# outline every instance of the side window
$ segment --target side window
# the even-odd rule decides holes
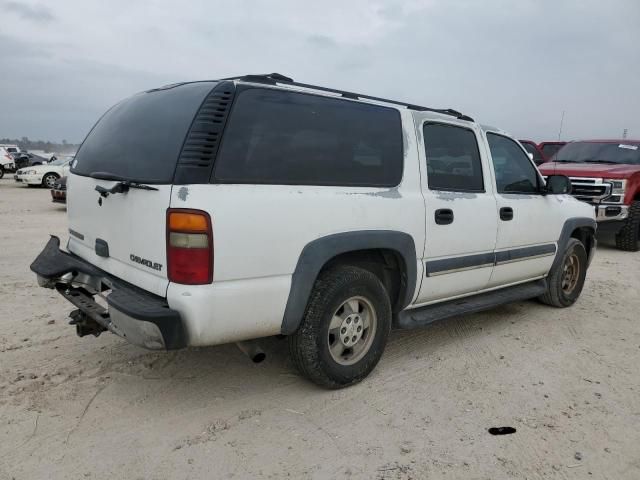
[[[493,162],[498,193],[539,193],[539,177],[535,168],[529,159],[516,142],[509,138],[501,135],[491,133],[487,133],[487,137]]]
[[[474,132],[466,128],[443,124],[426,123],[423,128],[427,167],[428,187],[432,190],[475,192],[483,192],[484,188],[481,161],[476,137]]]
[[[223,183],[236,183],[391,187],[398,185],[402,177],[403,163],[402,128],[399,112],[391,108],[295,92],[271,89],[250,88],[242,92],[237,99],[228,122],[214,169],[214,180]]]

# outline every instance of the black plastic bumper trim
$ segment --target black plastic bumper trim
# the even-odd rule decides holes
[[[99,279],[110,285],[112,291],[107,297],[107,302],[110,307],[133,319],[153,323],[158,327],[162,335],[165,346],[167,350],[183,348],[187,346],[187,336],[184,324],[179,313],[169,307],[164,298],[154,295],[109,274],[82,259],[59,249],[60,242],[58,237],[52,236],[43,250],[29,267],[32,271],[45,279],[54,281],[69,273],[83,273]]]

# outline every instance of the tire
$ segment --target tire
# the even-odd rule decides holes
[[[0,178],[1,180],[4,176],[4,169],[1,165],[0,167]]]
[[[60,178],[56,173],[48,173],[46,174],[45,174],[42,180],[42,186],[51,189],[54,185],[56,180]]]
[[[580,295],[584,285],[588,263],[588,257],[584,246],[578,239],[572,238],[569,241],[566,249],[562,255],[561,261],[552,270],[547,279],[548,285],[547,292],[540,297],[540,301],[549,305],[560,308],[564,308],[573,305]]]
[[[629,215],[623,227],[616,235],[616,247],[621,250],[626,251],[632,251],[634,252],[639,250],[640,232],[640,201],[633,201],[629,210]]]
[[[381,357],[389,336],[392,319],[391,305],[387,291],[377,276],[367,270],[350,266],[337,266],[321,274],[315,283],[302,321],[297,331],[288,337],[290,357],[301,374],[318,385],[332,389],[342,388],[360,382],[374,369]]]

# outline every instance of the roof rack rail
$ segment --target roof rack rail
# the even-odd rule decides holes
[[[343,97],[351,99],[364,99],[382,102],[406,107],[408,109],[418,111],[427,111],[452,116],[458,119],[474,122],[473,118],[453,109],[439,109],[421,106],[404,102],[393,100],[357,93],[330,88],[315,85],[296,82],[291,78],[278,73],[272,73],[270,74],[252,74],[221,79],[222,80],[236,80],[274,85],[279,84],[291,85],[310,89],[339,94]]]

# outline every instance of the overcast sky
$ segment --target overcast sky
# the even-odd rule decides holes
[[[481,0],[461,0],[237,1],[58,0],[54,2],[0,1],[0,136],[80,142],[99,116],[115,102],[138,91],[178,81],[215,78],[246,73],[279,72],[301,81],[404,100],[424,105],[459,109],[483,123],[499,126],[519,137],[539,141],[557,138],[562,110],[566,111],[562,138],[620,137],[626,127],[630,137],[640,138],[640,0]]]

